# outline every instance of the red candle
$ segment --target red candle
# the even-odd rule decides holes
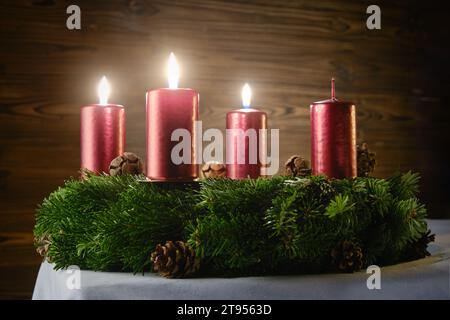
[[[250,107],[251,95],[251,90],[247,83],[242,90],[242,100],[243,108],[234,110],[227,113],[226,126],[227,141],[226,145],[227,169],[227,177],[233,179],[258,178],[265,173],[261,170],[265,169],[261,163],[261,158],[265,157],[266,143],[266,137],[262,135],[261,129],[267,129],[267,113]]]
[[[124,152],[125,140],[125,111],[123,106],[114,104],[108,104],[107,101],[109,93],[109,84],[104,76],[99,85],[99,93],[100,103],[81,107],[80,147],[81,153],[81,167],[97,173],[109,173],[109,165],[112,160]]]
[[[351,178],[356,177],[357,173],[356,156],[356,128],[355,105],[351,102],[340,101],[335,98],[334,78],[332,81],[332,98],[329,100],[315,102],[310,106],[311,126],[311,159],[312,173],[316,175],[323,174],[330,178]]]
[[[152,90],[147,92],[146,100],[146,175],[150,180],[171,181],[187,181],[197,179],[197,165],[195,160],[196,154],[195,142],[196,137],[195,122],[198,118],[198,112],[199,94],[192,89],[178,88],[178,76],[179,78],[178,66],[174,56],[172,52],[169,59],[169,88]],[[172,159],[172,150],[180,141],[172,141],[172,133],[177,129],[186,129],[190,136],[190,150],[189,161],[178,163]]]

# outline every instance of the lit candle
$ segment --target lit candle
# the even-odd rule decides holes
[[[81,167],[97,173],[108,173],[110,162],[115,158],[124,153],[125,139],[125,111],[123,106],[108,103],[108,99],[110,92],[110,87],[106,78],[107,77],[103,77],[98,85],[99,104],[88,105],[81,108],[80,144],[81,156]]]
[[[146,175],[150,180],[171,181],[187,181],[197,179],[197,167],[195,159],[196,155],[195,141],[196,135],[195,122],[198,118],[198,111],[199,95],[195,90],[184,88],[178,88],[179,74],[179,67],[173,53],[169,56],[168,71],[169,88],[165,88],[148,91],[146,98]],[[189,157],[190,161],[183,161],[183,163],[178,163],[174,162],[171,155],[173,147],[179,143],[178,141],[172,141],[172,133],[177,129],[185,129],[190,135],[190,152]]]
[[[312,173],[316,175],[323,174],[330,178],[349,178],[356,177],[357,173],[356,156],[356,128],[355,105],[351,102],[339,101],[335,96],[335,92],[334,79],[332,79],[332,90],[331,99],[323,101],[315,102],[310,106],[311,128],[311,159]]]
[[[265,135],[259,130],[267,129],[267,113],[251,107],[251,89],[249,85],[245,84],[242,90],[242,108],[231,111],[227,113],[226,125],[227,137],[226,149],[227,165],[227,177],[233,179],[257,178],[263,174],[262,170],[261,157],[265,157],[266,143]]]

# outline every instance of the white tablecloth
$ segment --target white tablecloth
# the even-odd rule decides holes
[[[431,231],[436,234],[436,242],[430,245],[431,257],[411,262],[381,268],[381,289],[368,290],[366,283],[369,276],[365,271],[352,274],[338,274],[256,277],[184,279],[166,279],[154,274],[138,274],[105,272],[54,270],[51,264],[44,262],[41,266],[33,293],[33,299],[190,299],[316,299],[450,299],[450,220],[429,220]]]

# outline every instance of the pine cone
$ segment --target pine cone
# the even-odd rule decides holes
[[[113,176],[130,174],[134,175],[143,174],[143,164],[139,157],[135,154],[130,152],[125,152],[124,154],[112,160],[110,166],[110,175]]]
[[[36,237],[35,240],[36,252],[42,257],[46,258],[48,262],[51,262],[51,257],[48,256],[48,253],[49,247],[51,244],[51,236],[47,234],[46,234],[37,239]]]
[[[374,170],[376,162],[376,154],[370,151],[367,143],[362,143],[361,145],[357,145],[357,173],[358,177],[368,177]]]
[[[435,234],[431,234],[431,230],[429,230],[421,236],[418,240],[409,245],[405,251],[403,260],[407,260],[408,261],[420,259],[432,255],[428,252],[427,247],[428,249],[428,244],[435,241]]]
[[[309,163],[309,161],[298,155],[293,155],[286,161],[285,166],[285,174],[288,176],[306,176],[311,175],[311,171]]]
[[[226,166],[223,164],[215,162],[208,162],[202,166],[201,172],[203,178],[219,178],[226,177]]]
[[[342,272],[346,272],[351,273],[355,271],[359,271],[363,266],[363,256],[362,249],[357,245],[350,241],[342,240],[331,252],[332,263],[334,267]]]
[[[200,267],[200,259],[195,256],[195,252],[188,247],[183,241],[167,241],[165,245],[158,244],[155,250],[151,255],[154,271],[167,278],[183,278],[191,275],[197,272]]]

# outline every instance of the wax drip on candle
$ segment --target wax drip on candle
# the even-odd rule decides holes
[[[331,80],[332,84],[331,82],[331,98],[332,100],[336,100],[335,93],[335,80],[333,77]]]

